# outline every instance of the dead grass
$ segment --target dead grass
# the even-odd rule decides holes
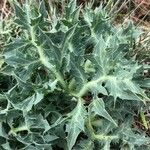
[[[10,17],[8,16],[10,16],[12,12],[12,8],[11,8],[9,3],[8,0],[1,0],[0,3],[0,13],[1,19],[6,19]]]

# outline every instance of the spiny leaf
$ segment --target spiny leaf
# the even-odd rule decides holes
[[[39,13],[43,15],[44,18],[47,18],[47,13],[44,0],[42,0],[39,7]]]
[[[140,100],[144,102],[149,100],[149,99],[145,94],[143,90],[136,84],[131,80],[125,79],[121,79],[114,77],[109,78],[106,82],[106,87],[110,93],[110,96],[111,94],[114,98],[115,103],[117,98],[132,100]]]
[[[68,133],[67,139],[68,145],[69,150],[71,150],[75,143],[77,138],[80,133],[80,132],[84,131],[84,124],[86,113],[85,108],[82,101],[79,98],[78,103],[76,107],[72,112],[70,115],[71,115],[71,120],[70,120],[68,125],[67,126],[66,132]]]
[[[17,109],[21,110],[25,112],[27,111],[27,112],[31,110],[33,106],[38,104],[43,98],[43,94],[37,93],[33,95],[32,96],[27,98],[19,103],[16,103],[10,102],[14,104],[12,105]],[[8,101],[11,101],[11,99],[8,99]]]
[[[105,118],[111,122],[115,125],[117,126],[117,124],[116,123],[106,110],[105,107],[103,100],[98,98],[99,97],[97,97],[93,99],[93,103],[92,101],[90,108],[91,106],[91,112],[95,112],[94,113]]]
[[[25,29],[29,29],[29,26],[26,14],[25,12],[18,4],[14,3],[15,10],[16,16],[17,17],[15,21],[15,22],[23,28]]]
[[[25,5],[22,1],[21,5],[15,0],[14,5],[16,14],[6,20],[2,21],[2,34],[0,37],[2,40],[2,51],[0,57],[0,88],[0,149],[15,150],[15,149],[30,150],[43,150],[60,149],[69,150],[73,149],[77,150],[110,149],[115,145],[115,149],[124,149],[126,144],[129,149],[149,149],[150,138],[140,129],[136,128],[135,119],[139,111],[148,112],[149,106],[147,105],[149,100],[149,77],[144,75],[145,69],[147,72],[150,66],[141,64],[136,57],[132,58],[130,54],[138,48],[136,41],[140,34],[131,22],[126,26],[114,24],[107,11],[102,5],[96,8],[86,5],[84,7],[78,6],[77,0],[50,1],[45,0],[39,1],[34,0],[32,1],[26,0]]]

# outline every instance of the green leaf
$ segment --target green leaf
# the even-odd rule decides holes
[[[87,2],[83,7],[78,5],[77,0],[60,1],[36,0],[26,0],[25,3],[20,3],[14,0],[14,6],[15,12],[12,17],[2,20],[1,25],[2,35],[0,35],[0,49],[2,49],[0,57],[0,149],[9,150],[13,150],[17,149],[24,150],[43,150],[62,149],[67,150],[76,149],[74,150],[112,149],[115,145],[115,149],[132,149],[149,149],[149,138],[146,132],[137,127],[135,121],[139,118],[135,117],[142,111],[144,113],[149,111],[149,78],[148,74],[149,64],[145,65],[138,61],[138,57],[131,57],[134,53],[135,49],[140,50],[136,41],[139,41],[140,30],[134,26],[131,22],[127,25],[116,25],[109,16],[105,6],[101,5],[95,9],[96,0],[94,4]],[[140,45],[145,48],[145,41]],[[110,6],[110,0],[106,6]]]
[[[47,57],[48,61],[55,65],[58,65],[55,67],[58,67],[59,69],[60,65],[61,53],[59,48],[55,45],[54,44],[51,40],[50,37],[45,33],[47,32],[45,32],[40,29],[39,32],[39,40],[37,40],[41,42],[37,44],[41,45],[41,46],[43,50],[43,54],[44,52],[45,57]],[[51,57],[52,55],[53,57],[53,58]]]
[[[32,108],[32,107],[36,105],[42,100],[44,95],[40,93],[37,93],[33,95],[32,96],[25,99],[19,103],[14,102],[16,103],[10,101],[12,100],[8,98],[8,102],[9,101],[12,103],[15,108],[21,110],[25,112],[29,112]]]
[[[142,87],[149,88],[150,88],[150,79],[148,78],[143,79],[145,80],[140,80],[136,82]]]
[[[77,138],[80,133],[80,132],[84,131],[84,124],[86,115],[86,111],[82,101],[79,98],[78,103],[75,109],[72,111],[70,115],[71,115],[71,119],[70,119],[68,124],[67,125],[66,132],[68,133],[67,140],[68,145],[68,149],[71,150],[75,143]]]
[[[143,101],[144,103],[150,99],[145,95],[145,94],[143,90],[138,86],[139,85],[133,82],[133,81],[128,79],[124,79],[113,77],[109,78],[106,82],[106,87],[110,93],[110,95],[114,97],[114,99],[115,103],[117,98],[132,100],[136,100]]]
[[[27,125],[29,128],[30,129],[41,129],[38,131],[43,132],[43,130],[45,134],[51,127],[46,119],[40,114],[36,115],[38,114],[31,114],[30,116],[30,114],[26,116],[26,121]]]
[[[62,43],[61,50],[62,48],[61,53],[61,63],[66,62],[67,64],[68,67],[70,62],[71,61],[68,61],[70,57],[70,53],[73,53],[74,49],[72,43],[73,33],[74,35],[75,30],[77,25],[75,25],[69,29],[66,33],[64,39]],[[66,70],[69,71],[69,69]]]
[[[47,18],[47,13],[45,5],[45,1],[43,0],[42,0],[39,7],[39,13],[42,14],[43,17]]]
[[[3,150],[12,150],[12,148],[10,146],[8,142],[6,143],[1,145],[2,147],[3,148],[5,149]]]
[[[76,9],[76,5],[77,7],[76,2],[77,4],[76,0],[69,0],[69,3],[67,8],[66,6],[66,10],[65,14],[66,12],[65,16],[67,20],[71,19],[72,17],[71,16]]]
[[[108,93],[105,87],[102,86],[101,83],[97,83],[93,85],[92,85],[90,89],[92,93],[96,96],[99,94],[108,95]]]
[[[3,126],[2,125],[2,121],[0,124],[0,137],[4,137],[4,138],[8,139],[8,136]]]
[[[94,60],[96,61],[94,61],[99,68],[100,75],[105,75],[109,73],[109,64],[108,66],[109,60],[109,55],[108,57],[106,49],[107,47],[106,42],[104,40],[102,36],[102,34],[99,38],[99,39],[96,38],[98,37],[95,37],[97,41],[97,43],[94,48],[93,54],[94,56]]]
[[[92,101],[90,108],[91,106],[91,112],[94,112],[95,114],[103,117],[111,122],[116,126],[118,125],[116,123],[106,110],[105,107],[105,105],[102,99],[100,99],[97,97],[93,99],[93,103]]]
[[[85,84],[87,79],[86,80],[86,75],[83,69],[81,68],[83,67],[78,66],[80,65],[75,62],[74,60],[74,63],[72,58],[71,65],[71,70],[74,75],[74,76],[76,80],[78,84],[79,82],[79,87],[82,87],[80,86]]]
[[[23,28],[25,29],[29,29],[29,26],[26,13],[19,5],[14,3],[15,13],[17,18],[16,18],[15,22]]]
[[[89,139],[85,140],[81,140],[80,144],[79,142],[77,146],[72,149],[74,150],[93,150],[94,149],[94,145],[93,141],[92,141]]]

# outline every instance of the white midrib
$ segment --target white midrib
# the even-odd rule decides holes
[[[45,57],[44,51],[41,45],[37,45],[36,40],[36,35],[34,31],[34,27],[30,25],[31,21],[30,23],[30,15],[31,17],[30,12],[30,7],[27,3],[26,5],[26,10],[27,18],[29,26],[29,30],[31,38],[31,41],[34,47],[36,47],[38,53],[40,58],[41,63],[53,73],[57,79],[61,84],[64,88],[66,88],[66,84],[63,78],[60,73],[56,70],[54,65],[51,64],[46,56]]]

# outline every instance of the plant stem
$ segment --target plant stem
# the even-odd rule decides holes
[[[148,130],[148,125],[143,111],[141,112],[140,113],[141,119],[145,128]]]
[[[23,126],[21,126],[17,128],[12,128],[9,132],[9,134],[13,134],[16,135],[18,131],[19,132],[24,131],[29,131],[28,127],[25,125]]]
[[[109,78],[111,77],[108,76],[102,76],[96,80],[93,80],[88,82],[82,87],[78,93],[79,94],[76,94],[77,97],[81,97],[90,89],[92,89],[90,88],[94,86],[99,82],[104,81]]]
[[[116,139],[120,138],[119,137],[115,135],[111,135],[109,136],[101,134],[95,134],[94,136],[95,140],[102,140],[106,141]]]

